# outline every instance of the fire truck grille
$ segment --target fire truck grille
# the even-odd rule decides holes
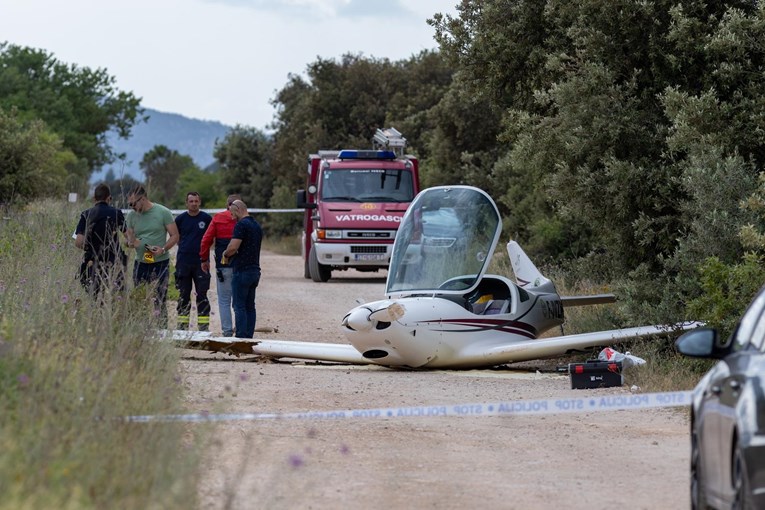
[[[350,246],[351,253],[356,254],[364,254],[364,253],[368,254],[372,253],[376,254],[380,253],[385,254],[386,252],[386,246]]]

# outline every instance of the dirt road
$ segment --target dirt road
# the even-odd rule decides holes
[[[689,441],[686,409],[654,409],[649,410],[534,416],[411,417],[322,420],[236,421],[217,424],[204,469],[209,475],[200,482],[201,505],[206,509],[300,508],[321,509],[349,508],[390,509],[430,508],[567,509],[673,509],[689,507]],[[269,362],[186,350],[183,368],[190,410],[239,413],[318,411],[428,405],[433,406],[543,398],[624,395],[628,389],[571,390],[568,376],[512,370],[410,371],[331,364]],[[258,326],[274,326],[279,332],[255,337],[344,343],[338,322],[359,298],[365,301],[383,298],[385,273],[376,276],[348,271],[323,284],[304,279],[301,258],[263,253],[263,275],[257,294]],[[216,313],[212,319],[214,331],[220,331]]]

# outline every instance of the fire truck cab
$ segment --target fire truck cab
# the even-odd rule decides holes
[[[417,158],[404,154],[406,139],[395,129],[389,128],[375,132],[372,150],[322,150],[308,157],[306,188],[297,191],[297,208],[305,208],[301,250],[304,261],[304,276],[316,282],[325,282],[330,279],[332,271],[354,269],[361,271],[376,271],[388,268],[394,239],[402,218],[413,198],[420,191]]]

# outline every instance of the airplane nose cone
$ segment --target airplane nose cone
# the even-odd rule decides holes
[[[357,307],[350,312],[343,320],[343,325],[355,331],[368,331],[373,327],[373,323],[370,319],[371,312],[368,308],[362,307]]]

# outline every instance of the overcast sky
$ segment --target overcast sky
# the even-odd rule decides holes
[[[268,101],[287,83],[288,74],[304,74],[307,65],[319,58],[336,58],[349,52],[375,58],[404,59],[425,49],[436,48],[433,29],[425,23],[436,12],[454,14],[458,0],[28,0],[0,0],[0,41],[46,50],[62,62],[93,68],[105,68],[117,81],[117,87],[142,98],[142,106],[195,118],[263,128],[272,120],[274,110]]]

